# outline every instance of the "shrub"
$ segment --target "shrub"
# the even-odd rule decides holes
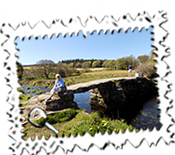
[[[61,69],[57,72],[62,76],[60,77],[65,77],[66,75],[65,70]]]
[[[70,80],[70,79],[66,81],[65,84],[65,85],[69,86],[73,84],[74,84],[74,80]]]
[[[18,87],[17,90],[18,91],[24,93],[24,89],[22,87]]]
[[[41,90],[37,92],[36,95],[39,95],[43,93],[43,91]]]
[[[156,69],[154,69],[153,65],[154,67],[154,63],[148,62],[144,62],[146,63],[143,63],[136,68],[136,71],[140,71],[138,72],[141,73],[145,76],[149,77],[153,77],[156,73]]]

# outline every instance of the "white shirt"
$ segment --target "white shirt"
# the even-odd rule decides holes
[[[135,77],[139,77],[139,73],[135,73]]]

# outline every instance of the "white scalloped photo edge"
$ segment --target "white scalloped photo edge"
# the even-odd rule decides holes
[[[88,149],[92,143],[102,149],[105,143],[111,143],[118,147],[122,148],[123,144],[128,140],[135,146],[139,146],[145,138],[149,146],[153,143],[156,144],[162,137],[168,144],[171,140],[171,132],[167,132],[169,125],[172,124],[171,118],[166,111],[170,101],[170,99],[166,99],[164,96],[169,89],[167,86],[170,84],[166,79],[165,75],[169,70],[165,62],[160,60],[165,54],[166,56],[165,50],[169,47],[160,45],[160,43],[167,34],[166,30],[160,27],[160,24],[168,20],[162,16],[166,13],[164,11],[158,12],[152,17],[145,13],[134,18],[132,18],[128,13],[125,20],[123,16],[119,17],[111,16],[105,16],[102,21],[97,19],[94,17],[87,17],[86,21],[83,23],[79,17],[73,18],[71,23],[64,25],[64,19],[52,20],[55,22],[47,26],[43,21],[39,21],[31,27],[30,22],[20,23],[15,29],[7,23],[2,27],[3,34],[1,35],[6,36],[1,43],[3,50],[9,52],[10,54],[9,58],[5,60],[11,68],[11,73],[8,77],[10,80],[10,84],[13,89],[12,90],[7,97],[10,99],[6,102],[9,104],[9,109],[8,113],[12,115],[12,117],[9,117],[9,146],[13,152],[13,154],[19,155],[25,150],[31,154],[36,154],[42,147],[49,153],[56,152],[59,147],[63,148],[66,154],[67,150],[72,150],[76,145],[83,149],[88,150]],[[110,136],[106,132],[105,135],[97,134],[93,137],[87,133],[83,136],[78,135],[76,138],[72,136],[68,138],[67,137],[61,138],[62,137],[57,138],[51,137],[47,140],[43,137],[39,140],[37,136],[33,142],[30,138],[26,141],[21,138],[23,134],[21,132],[22,128],[20,118],[19,100],[18,98],[20,94],[17,90],[19,86],[17,79],[16,65],[17,57],[14,55],[17,53],[14,42],[17,37],[21,39],[25,38],[29,38],[31,36],[37,37],[39,36],[43,37],[47,35],[49,39],[54,33],[57,37],[60,33],[63,36],[67,34],[70,36],[73,32],[76,35],[81,30],[85,36],[89,32],[97,31],[98,34],[102,29],[104,34],[108,29],[111,33],[114,30],[118,31],[118,30],[122,29],[126,32],[130,27],[132,32],[137,27],[139,31],[143,28],[148,28],[152,26],[155,28],[153,29],[154,35],[154,42],[153,46],[158,50],[154,52],[159,56],[155,58],[158,62],[157,66],[157,73],[160,77],[156,79],[158,81],[159,91],[159,98],[160,102],[159,106],[161,113],[160,121],[163,125],[158,132],[155,128],[151,131],[147,130],[146,131],[140,130],[137,134],[133,129],[133,132],[126,131],[124,134],[120,132],[117,134],[113,132]],[[10,105],[14,105],[14,109],[10,110],[13,107]],[[51,144],[55,144],[51,147],[50,146]],[[150,21],[146,20],[147,17]],[[142,21],[139,19],[142,18]],[[18,128],[15,126],[18,125]],[[9,73],[7,70],[7,74]],[[62,141],[63,143],[59,142]]]

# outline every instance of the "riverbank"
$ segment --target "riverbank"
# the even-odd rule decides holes
[[[58,114],[47,115],[48,119],[48,123],[52,124],[59,132],[58,135],[60,137],[70,137],[71,135],[75,137],[79,134],[82,136],[86,133],[88,133],[93,136],[97,133],[99,133],[103,134],[107,131],[110,135],[113,132],[118,133],[120,129],[123,134],[127,128],[130,131],[135,130],[136,132],[140,131],[129,125],[128,125],[123,121],[125,120],[118,121],[120,120],[112,120],[106,117],[101,118],[98,113],[99,112],[93,112],[90,114],[85,113],[85,110],[80,110],[68,109],[69,115],[64,116],[65,111],[61,112],[60,113],[59,117],[57,116],[58,120],[54,119],[54,121],[52,121],[54,117]],[[26,140],[30,137],[31,137],[33,141],[35,139],[37,135],[40,140],[43,135],[47,140],[51,136],[55,137],[56,136],[54,132],[50,130],[46,127],[41,128],[37,128],[28,123],[25,125],[25,129],[23,133],[24,134],[23,139]],[[36,123],[42,123],[42,119],[41,119]]]

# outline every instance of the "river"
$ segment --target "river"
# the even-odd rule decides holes
[[[157,98],[153,98],[143,104],[143,106],[141,110],[141,113],[139,113],[131,124],[134,127],[138,129],[147,127],[147,128],[151,129],[155,126],[158,131],[162,126],[161,122],[160,124],[160,120],[158,116],[159,114],[160,116],[160,112],[158,109],[158,102]],[[91,105],[89,104],[90,100],[90,92],[88,91],[89,92],[81,93],[74,94],[74,100],[77,104],[80,109],[85,109],[87,113],[91,113],[92,109],[91,110]],[[41,90],[44,92],[42,93],[48,92],[51,90],[48,88],[36,87],[34,86],[31,90]],[[24,93],[26,96],[28,91],[26,88],[31,85],[22,85],[22,88],[24,89]],[[35,96],[37,94],[31,92],[29,93]]]

